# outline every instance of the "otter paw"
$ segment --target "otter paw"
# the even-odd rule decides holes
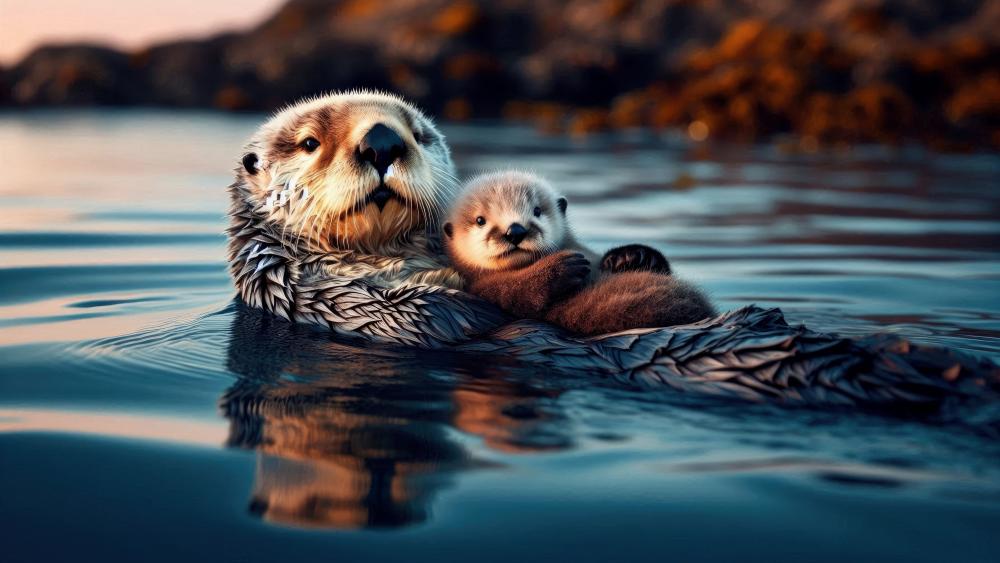
[[[560,300],[576,293],[587,284],[590,273],[590,264],[588,259],[581,253],[570,251],[563,251],[547,257],[536,264],[544,274],[543,291],[546,297],[546,301],[550,303]]]
[[[671,269],[669,263],[662,253],[648,246],[639,244],[630,244],[609,250],[602,259],[600,265],[600,271],[608,273],[617,273],[640,270],[666,274],[671,274]]]

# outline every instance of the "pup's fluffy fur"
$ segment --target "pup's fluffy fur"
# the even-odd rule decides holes
[[[600,261],[602,271],[596,276],[591,275],[595,256],[573,238],[566,215],[567,204],[544,179],[525,172],[498,172],[477,177],[467,184],[452,209],[444,226],[445,246],[454,266],[465,277],[467,290],[494,303],[516,316],[542,319],[580,334],[594,335],[629,329],[677,325],[695,322],[717,314],[708,298],[697,288],[672,276],[666,259],[654,249],[635,245],[612,250]],[[513,241],[508,238],[512,226],[520,227],[524,234],[523,240]]]

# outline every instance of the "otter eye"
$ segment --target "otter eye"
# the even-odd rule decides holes
[[[536,206],[533,211],[534,216],[536,217],[540,217],[542,213],[542,211],[540,207]]]
[[[477,225],[481,226],[485,225],[486,221],[484,217],[482,216],[478,216],[475,221]]]
[[[245,169],[249,174],[254,175],[257,173],[258,169],[257,169],[259,160],[255,153],[247,153],[242,159],[242,163]]]
[[[299,146],[309,153],[313,152],[320,146],[320,142],[316,139],[312,137],[309,137],[301,142]]]

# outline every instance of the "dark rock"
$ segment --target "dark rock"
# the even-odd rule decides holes
[[[232,38],[227,35],[204,41],[186,41],[155,46],[135,53],[131,57],[131,65],[143,78],[146,93],[144,102],[159,105],[189,107],[203,107],[212,105],[219,91],[225,83],[227,74],[224,70],[224,58],[227,47]]]
[[[68,45],[43,47],[35,50],[9,72],[11,101],[20,105],[119,105],[141,102],[137,75],[130,66],[128,56],[120,52],[103,47],[87,45]]]
[[[43,47],[0,75],[0,104],[31,105],[143,104],[235,110],[272,109],[297,98],[337,89],[380,88],[396,91],[427,109],[453,119],[500,116],[531,121],[546,131],[580,135],[621,127],[681,128],[698,137],[755,140],[793,132],[809,147],[826,143],[923,141],[947,145],[996,146],[1000,138],[996,70],[1000,61],[1000,3],[984,0],[802,0],[669,0],[657,3],[628,0],[513,1],[429,0],[394,2],[291,0],[259,26],[243,32],[157,45],[128,54],[90,45]]]

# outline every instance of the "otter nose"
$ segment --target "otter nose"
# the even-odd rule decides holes
[[[524,240],[528,232],[528,231],[525,227],[518,223],[515,223],[511,225],[503,236],[503,238],[515,246]]]
[[[394,130],[379,122],[371,128],[365,135],[358,148],[360,161],[372,164],[378,172],[380,176],[384,176],[388,167],[405,153],[405,145],[401,137]]]

